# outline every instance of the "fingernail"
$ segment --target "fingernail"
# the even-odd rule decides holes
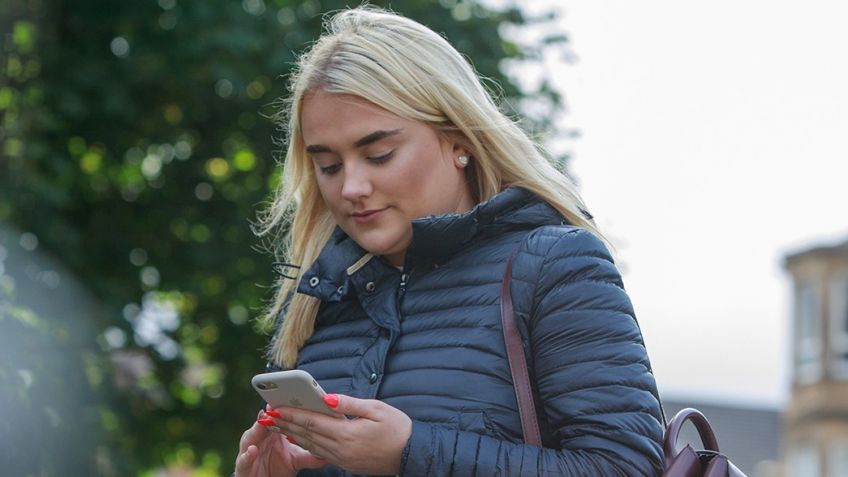
[[[323,396],[324,403],[331,408],[335,408],[337,407],[339,403],[339,399],[338,395],[334,394],[327,394]]]
[[[281,418],[281,414],[277,411],[273,410],[269,410],[264,413],[274,418]]]
[[[263,418],[265,419],[258,419],[257,422],[261,425],[266,426],[270,426],[275,425],[275,421],[272,419]]]
[[[297,445],[297,441],[290,437],[286,436],[286,438],[290,443],[295,444]]]

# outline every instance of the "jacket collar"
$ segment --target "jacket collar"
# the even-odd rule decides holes
[[[420,262],[441,262],[477,241],[506,232],[562,223],[563,219],[559,213],[540,198],[528,190],[512,186],[488,200],[480,203],[468,212],[436,215],[419,218],[412,221],[412,241],[406,255],[405,270],[410,270]],[[337,227],[315,262],[301,275],[298,291],[326,301],[340,301],[353,287],[351,277],[358,274],[373,276],[380,267],[392,270],[391,266],[376,257],[369,260],[366,251]]]

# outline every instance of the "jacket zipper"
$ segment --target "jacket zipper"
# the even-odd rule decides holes
[[[396,299],[396,307],[399,321],[403,322],[404,318],[401,312],[401,303],[406,291],[406,286],[409,279],[409,275],[404,272],[401,276],[401,280],[398,287]]]

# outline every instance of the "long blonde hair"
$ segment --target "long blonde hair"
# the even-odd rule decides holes
[[[258,234],[272,236],[275,252],[281,260],[308,268],[317,257],[336,225],[319,192],[312,164],[306,154],[299,121],[301,103],[304,96],[317,90],[360,97],[403,118],[427,123],[441,133],[458,139],[471,154],[473,167],[470,177],[474,199],[484,202],[508,186],[520,186],[535,193],[555,208],[570,222],[600,235],[593,223],[583,215],[585,208],[572,182],[552,165],[541,148],[500,110],[469,63],[443,37],[419,23],[396,14],[370,6],[339,11],[327,19],[324,33],[307,53],[302,55],[291,80],[289,98],[279,117],[287,133],[287,145],[282,180],[272,203],[260,216]],[[312,334],[320,301],[315,298],[295,292],[299,280],[280,278],[273,301],[264,315],[265,325],[274,323],[281,312],[285,315],[267,354],[273,362],[290,368],[295,366],[299,350]]]

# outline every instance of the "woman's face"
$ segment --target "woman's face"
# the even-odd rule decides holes
[[[339,226],[364,249],[371,253],[384,256],[392,265],[401,266],[412,237],[411,220],[428,215],[469,211],[474,205],[464,169],[457,161],[458,156],[468,154],[464,149],[451,141],[440,137],[432,127],[424,123],[403,119],[361,98],[318,91],[304,97],[300,117],[302,136],[308,156],[313,163],[320,193]]]

